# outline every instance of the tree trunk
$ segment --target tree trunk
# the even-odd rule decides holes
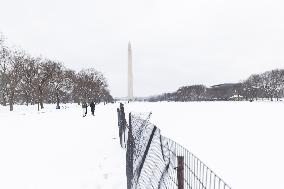
[[[256,101],[258,101],[258,90],[256,88]]]
[[[13,111],[13,102],[14,104],[13,99],[14,94],[12,94],[14,93],[10,94],[9,99],[10,111]]]
[[[56,109],[60,109],[59,102],[60,104],[59,95],[58,91],[57,90],[56,96],[56,100],[57,104]]]
[[[9,105],[10,105],[10,111],[13,111],[13,103],[11,101]]]
[[[44,108],[43,103],[43,93],[42,89],[39,89],[39,94],[40,92],[39,98],[40,108],[43,109]]]
[[[40,106],[42,110],[44,108],[43,104],[43,100],[41,98],[40,101]]]
[[[26,106],[30,105],[29,104],[29,96],[27,92],[26,94]]]
[[[6,101],[6,97],[4,92],[3,95],[3,106],[6,106],[7,102]]]

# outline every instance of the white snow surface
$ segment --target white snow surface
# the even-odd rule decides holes
[[[82,108],[78,105],[67,104],[59,110],[55,110],[55,105],[45,105],[44,109],[37,113],[37,106],[16,106],[14,112],[9,112],[7,107],[0,107],[0,189],[104,189],[126,189],[125,166],[125,151],[120,148],[118,137],[118,129],[117,124],[116,109],[114,105],[98,105],[95,117],[89,115],[82,117]]]
[[[132,111],[141,112],[152,111],[152,117],[151,122],[161,129],[161,134],[175,141],[185,147],[199,158],[219,176],[233,188],[238,189],[253,189],[284,188],[283,178],[284,164],[284,128],[283,117],[284,102],[247,102],[243,101],[233,102],[219,102],[168,102],[146,103],[131,103],[125,105],[126,112]]]
[[[15,106],[15,112],[9,112],[7,107],[0,106],[0,189],[72,189],[98,189],[102,188],[111,189],[126,189],[125,164],[125,151],[119,145],[116,108],[120,105],[116,104],[100,105],[96,107],[96,117],[89,115],[82,117],[82,108],[74,104],[66,104],[61,110],[56,110],[54,105],[46,105],[45,109],[37,112],[37,106]],[[283,115],[284,102],[188,102],[184,103],[166,102],[149,103],[143,102],[125,103],[126,114],[131,111],[140,112],[152,112],[151,122],[161,129],[162,135],[170,138],[185,147],[199,158],[233,188],[250,189],[284,188],[283,178],[284,162],[284,153],[283,146],[284,142]]]

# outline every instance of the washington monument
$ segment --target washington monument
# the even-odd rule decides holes
[[[131,101],[133,100],[133,78],[132,63],[132,51],[130,42],[129,40],[128,47],[128,100]]]

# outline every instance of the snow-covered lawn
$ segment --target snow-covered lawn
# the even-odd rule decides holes
[[[222,178],[226,182],[233,188],[244,189],[261,189],[284,188],[283,178],[284,164],[284,102],[188,102],[184,103],[164,102],[159,102],[155,103],[138,103],[126,104],[126,112],[133,111],[153,111],[151,122],[155,124],[161,129],[163,135],[168,137],[181,144],[198,157]]]
[[[82,189],[87,188],[126,189],[125,166],[125,151],[119,147],[116,109],[120,104],[116,104],[100,105],[96,107],[96,117],[89,115],[83,119],[81,108],[74,104],[67,104],[65,109],[56,110],[54,105],[47,105],[43,111],[38,112],[36,107],[15,106],[15,112],[9,112],[7,107],[0,106],[0,189]],[[141,112],[153,112],[151,121],[161,129],[163,135],[175,140],[197,156],[233,188],[252,189],[284,188],[283,178],[284,162],[284,129],[283,118],[284,102],[191,102],[185,103],[163,102],[152,103],[134,102],[125,105],[126,114],[130,111]]]
[[[116,112],[116,107],[112,105],[98,105],[95,117],[89,115],[83,118],[80,106],[70,104],[65,106],[66,109],[56,110],[54,105],[46,105],[45,109],[38,114],[36,106],[32,107],[18,106],[15,107],[15,112],[9,112],[7,107],[0,106],[0,189],[98,189],[102,188],[117,189],[126,189],[125,166],[125,151],[121,149],[119,145]]]

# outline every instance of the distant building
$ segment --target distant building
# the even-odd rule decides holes
[[[237,96],[241,97],[240,96],[238,93],[238,88],[240,87],[240,83],[226,83],[222,84],[214,85],[207,89],[207,93],[208,95],[211,100],[231,100]],[[239,98],[238,100],[240,100]]]

